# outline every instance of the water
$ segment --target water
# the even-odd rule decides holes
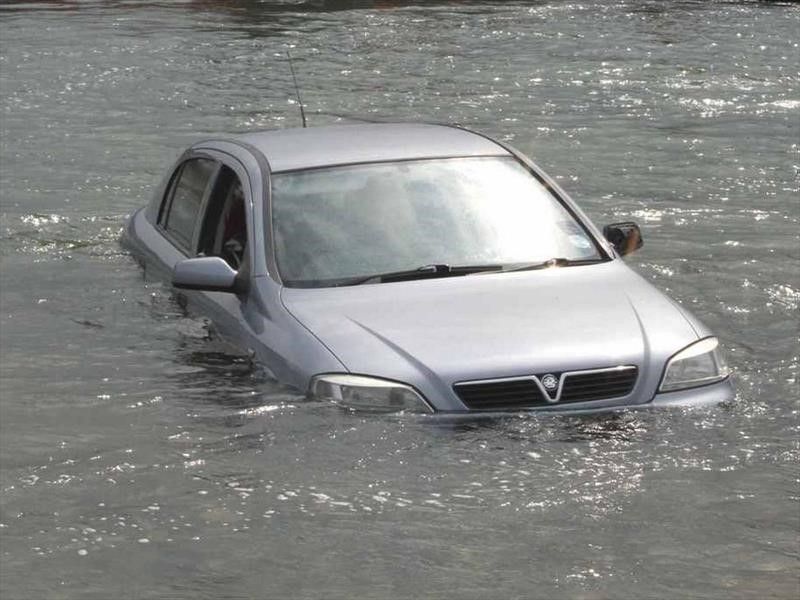
[[[776,2],[615,1],[603,2],[412,3],[400,2],[83,2],[5,3],[0,9],[0,203],[0,597],[17,598],[449,597],[454,598],[795,598],[799,595],[798,378],[800,99],[800,7]],[[737,402],[713,410],[644,412],[602,417],[520,417],[458,426],[380,417],[356,417],[304,402],[220,340],[200,317],[184,315],[161,284],[147,280],[117,242],[125,214],[144,203],[167,165],[186,144],[211,133],[294,126],[300,121],[283,52],[292,48],[311,124],[334,123],[337,114],[456,121],[511,142],[553,174],[598,223],[634,218],[643,225],[647,243],[629,262],[719,332],[738,377]]]

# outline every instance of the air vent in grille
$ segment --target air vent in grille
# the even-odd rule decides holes
[[[454,385],[455,392],[470,410],[512,410],[551,405],[534,377],[488,381],[459,383]],[[561,387],[560,394],[556,394],[556,404],[593,401],[625,396],[631,392],[636,382],[638,371],[635,365],[605,369],[564,373],[561,377]]]
[[[470,410],[503,410],[517,408],[526,408],[540,406],[549,404],[537,384],[532,378],[524,379],[491,381],[478,383],[466,383],[456,384],[454,388],[458,396]]]
[[[559,403],[598,400],[624,396],[630,393],[636,381],[637,367],[625,367],[606,371],[569,374],[565,378]]]

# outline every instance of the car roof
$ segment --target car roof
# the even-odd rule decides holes
[[[287,129],[257,132],[236,136],[236,140],[247,143],[262,152],[269,162],[271,171],[276,172],[371,162],[451,157],[486,156],[508,156],[510,152],[487,137],[453,126],[416,123],[370,123]]]

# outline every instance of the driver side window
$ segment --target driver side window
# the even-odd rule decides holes
[[[248,244],[247,235],[246,203],[242,183],[234,171],[226,166],[222,166],[210,195],[201,230],[198,248],[198,255],[222,257],[235,270],[239,270],[245,258]]]

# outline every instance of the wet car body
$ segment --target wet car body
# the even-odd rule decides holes
[[[138,260],[167,279],[234,344],[252,352],[277,379],[310,394],[368,408],[374,396],[397,408],[442,413],[479,413],[527,410],[550,411],[591,411],[633,407],[714,404],[732,398],[732,386],[710,330],[626,266],[621,257],[630,241],[635,249],[639,228],[613,227],[601,233],[564,192],[531,161],[508,146],[462,128],[423,124],[370,124],[270,131],[194,143],[173,165],[148,206],[131,215],[123,239]],[[457,158],[471,169],[486,161],[507,161],[533,178],[571,220],[581,248],[592,254],[591,260],[552,260],[519,268],[480,268],[461,275],[449,264],[406,265],[412,272],[354,278],[295,281],[288,277],[287,236],[304,229],[313,212],[297,212],[287,235],[276,228],[277,189],[303,189],[302,177],[365,166],[444,165]],[[693,361],[691,348],[701,346],[719,364],[715,376],[667,384],[667,371],[676,360]],[[220,243],[234,212],[227,202],[235,196],[241,204],[239,243]],[[183,197],[192,198],[191,209],[175,208]],[[319,260],[319,249],[307,261]]]

